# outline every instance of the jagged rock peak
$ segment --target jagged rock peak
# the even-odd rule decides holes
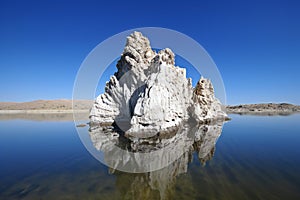
[[[160,51],[159,51],[158,55],[160,59],[160,61],[161,61],[169,65],[175,65],[175,56],[171,49],[167,48],[164,49]]]
[[[209,92],[210,94],[214,94],[214,89],[212,84],[210,80],[208,79],[204,79],[206,78],[201,77],[199,81],[197,83],[195,88],[194,89],[194,94],[197,95],[204,96],[209,94],[205,94],[206,91],[206,93]]]
[[[127,50],[127,48],[131,47],[140,53],[142,53],[146,50],[151,50],[150,43],[150,42],[147,37],[143,36],[142,33],[134,31],[131,35],[130,34],[127,38],[126,45],[124,51],[125,53]]]
[[[135,70],[141,72],[144,70],[148,68],[152,60],[156,55],[156,52],[152,50],[151,45],[150,47],[150,42],[147,37],[143,36],[142,33],[138,32],[135,31],[127,37],[127,41],[124,49],[120,59],[117,64],[117,66],[118,72],[114,75],[116,75],[117,79],[119,79],[127,72],[133,69],[133,68],[137,69]]]
[[[133,58],[136,62],[143,62],[147,61],[155,56],[155,52],[151,49],[150,42],[147,37],[143,36],[142,33],[134,31],[131,35],[130,34],[127,38],[126,46],[125,47],[122,55],[128,55],[128,56]]]

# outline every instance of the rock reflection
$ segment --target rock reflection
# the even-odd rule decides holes
[[[182,174],[187,173],[188,165],[193,159],[193,155],[197,155],[199,160],[203,165],[214,156],[215,149],[215,145],[221,133],[224,121],[218,121],[208,124],[197,125],[189,123],[185,124],[176,131],[176,134],[163,135],[163,137],[159,135],[153,138],[143,139],[132,138],[128,139],[120,132],[116,130],[113,126],[99,127],[90,127],[90,136],[94,146],[98,150],[104,153],[105,161],[115,167],[110,168],[110,172],[116,176],[116,186],[124,199],[172,199],[175,189],[176,177]],[[139,165],[143,165],[146,160],[139,160],[140,156],[135,156],[135,152],[154,152],[160,149],[166,149],[160,157],[160,166],[165,166],[158,170],[145,173],[128,173],[119,171],[121,165],[129,165],[134,160],[135,164]],[[116,146],[125,150],[133,153],[126,156],[117,154],[115,150]],[[172,156],[177,158],[170,162]],[[169,162],[171,164],[165,165]]]

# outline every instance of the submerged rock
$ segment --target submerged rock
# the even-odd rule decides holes
[[[186,78],[186,69],[175,66],[175,56],[171,49],[166,48],[157,53],[151,49],[149,40],[139,32],[134,32],[127,38],[127,42],[122,55],[117,65],[118,70],[110,79],[106,84],[105,93],[100,95],[96,100],[90,112],[90,118],[91,124],[113,124],[122,129],[127,137],[132,138],[146,138],[153,137],[159,134],[168,133],[175,129],[183,122],[191,118],[201,123],[213,120],[217,118],[223,118],[227,116],[225,112],[221,110],[221,105],[219,101],[214,95],[214,91],[212,83],[207,79],[201,77],[195,88],[192,87],[191,80]]]

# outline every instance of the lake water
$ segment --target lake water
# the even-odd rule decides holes
[[[231,115],[232,120],[224,124],[221,135],[217,138],[215,147],[208,149],[211,153],[200,162],[197,151],[188,157],[179,158],[175,163],[160,170],[148,173],[128,173],[112,170],[99,162],[86,150],[79,137],[72,121],[44,121],[9,119],[0,121],[0,199],[219,199],[290,199],[300,199],[300,115],[264,117],[260,116],[247,116]]]

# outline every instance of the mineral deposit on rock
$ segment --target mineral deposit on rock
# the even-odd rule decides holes
[[[91,124],[114,124],[120,126],[123,124],[128,124],[124,131],[128,137],[152,137],[161,132],[166,132],[171,131],[181,124],[182,122],[191,118],[201,123],[219,118],[223,118],[227,117],[226,113],[221,109],[221,104],[214,94],[214,89],[210,80],[201,77],[194,89],[191,80],[186,78],[186,69],[181,67],[175,66],[175,56],[171,49],[167,48],[162,50],[157,53],[151,48],[149,40],[139,32],[133,32],[127,39],[126,45],[120,59],[117,64],[118,71],[114,74],[106,84],[104,93],[97,97],[90,113],[90,118]]]

